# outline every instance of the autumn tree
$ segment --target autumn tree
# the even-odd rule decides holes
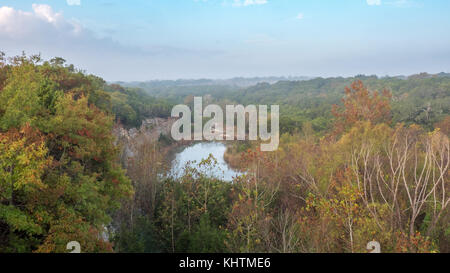
[[[338,145],[344,153],[354,177],[354,184],[360,192],[361,199],[375,221],[382,227],[380,223],[386,220],[389,224],[386,228],[390,233],[403,232],[413,239],[420,230],[429,237],[433,232],[442,216],[447,214],[449,202],[448,187],[449,150],[448,137],[438,131],[427,133],[415,124],[408,127],[400,124],[394,129],[384,124],[373,125],[368,122],[358,124],[342,137]],[[381,214],[376,207],[377,203],[387,207],[388,211]],[[424,223],[423,218],[429,219]]]
[[[440,131],[448,136],[450,136],[450,116],[448,116],[441,121],[435,124],[435,128],[440,130]]]
[[[345,96],[342,100],[342,106],[334,105],[332,111],[332,112],[336,119],[334,126],[334,134],[339,135],[349,129],[358,121],[369,121],[374,124],[379,123],[391,123],[391,108],[390,104],[391,94],[388,90],[384,90],[380,95],[378,92],[370,92],[368,88],[364,85],[362,81],[358,80],[353,82],[351,86],[345,88]]]
[[[59,64],[42,63],[39,56],[24,56],[12,57],[7,65],[8,73],[6,84],[0,94],[1,173],[0,179],[1,183],[0,237],[0,252],[66,252],[66,244],[70,241],[78,241],[83,244],[82,251],[89,252],[111,251],[112,248],[103,235],[111,219],[110,212],[119,207],[122,199],[128,197],[132,192],[131,185],[117,161],[118,151],[114,144],[114,138],[111,133],[114,118],[89,102],[89,97],[100,85],[96,80]]]
[[[47,157],[48,151],[45,145],[43,137],[40,133],[27,125],[19,130],[12,130],[6,133],[0,133],[0,222],[7,226],[0,234],[0,246],[6,246],[6,249],[0,250],[0,252],[17,250],[24,251],[31,251],[33,246],[29,242],[42,235],[44,231],[41,225],[41,218],[38,211],[35,211],[33,204],[27,202],[39,191],[45,190],[47,185],[41,180],[52,159]]]
[[[216,252],[222,252],[226,251],[225,244],[225,229],[227,222],[227,218],[230,211],[230,183],[222,181],[211,175],[210,170],[214,169],[218,162],[212,156],[199,162],[191,162],[186,165],[181,177],[175,180],[173,178],[164,180],[161,186],[161,198],[157,205],[156,222],[162,241],[164,249],[169,252],[203,252],[207,249]],[[201,237],[204,231],[205,237]]]

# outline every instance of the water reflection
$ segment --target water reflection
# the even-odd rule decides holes
[[[197,164],[203,160],[208,158],[211,153],[216,160],[218,164],[216,166],[213,170],[207,170],[208,174],[217,178],[221,179],[225,181],[232,181],[234,176],[235,177],[241,174],[231,169],[230,169],[224,159],[224,154],[226,150],[226,146],[222,143],[212,142],[206,142],[202,143],[198,143],[186,148],[182,151],[177,154],[172,164],[171,172],[170,173],[173,177],[178,178],[182,176],[184,168],[188,162],[196,161]],[[200,171],[206,171],[206,169],[200,169]]]

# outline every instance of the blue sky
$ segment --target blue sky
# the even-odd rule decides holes
[[[0,0],[0,49],[11,56],[24,50],[28,53],[41,53],[45,58],[60,56],[88,72],[102,76],[107,80],[139,80],[193,78],[226,78],[238,76],[350,76],[358,74],[394,75],[424,72],[450,72],[450,1],[445,0],[202,0],[48,0]]]

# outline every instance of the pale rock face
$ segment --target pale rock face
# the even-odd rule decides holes
[[[139,129],[135,128],[132,128],[128,130],[120,126],[114,127],[113,133],[116,137],[115,145],[121,146],[121,161],[126,165],[129,159],[134,157],[140,144],[141,144],[145,141],[153,142],[158,140],[161,134],[169,136],[171,132],[171,128],[176,120],[175,118],[151,118],[143,121],[141,126]]]

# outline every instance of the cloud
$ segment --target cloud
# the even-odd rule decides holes
[[[80,6],[81,4],[81,0],[68,0],[66,1],[69,6]]]
[[[300,20],[304,19],[304,14],[303,13],[299,13],[296,17],[296,19]]]
[[[198,44],[184,46],[179,42],[172,47],[161,43],[160,37],[153,35],[137,46],[127,46],[110,38],[99,38],[98,34],[74,19],[65,17],[65,14],[46,5],[34,5],[30,12],[0,5],[0,50],[11,56],[18,54],[23,50],[28,54],[42,53],[44,60],[57,56],[62,57],[79,68],[109,80],[138,80],[192,78],[219,78],[241,76],[251,77],[255,76],[288,75],[295,73],[299,75],[343,76],[365,73],[370,74],[378,73],[387,74],[409,74],[427,70],[429,72],[447,71],[450,58],[448,39],[411,42],[400,35],[394,42],[374,40],[369,51],[365,42],[352,39],[314,39],[288,40],[277,34],[273,37],[266,35],[255,35],[246,41],[233,43],[233,48],[220,45]],[[382,5],[388,6],[390,2],[404,0],[384,0]],[[298,10],[291,14],[289,20],[294,20]],[[125,40],[125,44],[132,44],[133,40]],[[304,21],[312,15],[305,13]]]
[[[54,12],[50,6],[43,4],[33,4],[32,7],[33,12],[26,12],[5,6],[0,7],[0,37],[12,39],[16,40],[28,37],[33,37],[49,31],[53,34],[56,32],[61,33],[66,33],[66,35],[77,35],[81,30],[81,26],[75,23],[65,20],[62,13]]]
[[[366,0],[367,4],[371,6],[377,5],[376,6],[382,5],[381,4],[381,0]]]
[[[28,54],[36,54],[41,53],[44,60],[57,56],[62,57],[80,69],[86,69],[88,73],[92,73],[103,77],[107,80],[133,80],[155,78],[175,78],[179,71],[174,71],[174,66],[183,71],[192,71],[191,63],[198,63],[206,71],[210,67],[210,63],[203,63],[198,60],[209,60],[221,54],[219,51],[183,48],[157,44],[151,44],[135,46],[126,46],[110,38],[99,38],[97,34],[73,19],[67,19],[62,12],[55,12],[51,6],[43,4],[33,4],[30,12],[5,6],[0,6],[0,51],[4,51],[9,56],[13,56],[24,51]],[[197,73],[199,78],[201,73]]]
[[[244,6],[259,5],[267,4],[269,2],[266,0],[234,0],[233,5],[233,6],[238,7]]]

